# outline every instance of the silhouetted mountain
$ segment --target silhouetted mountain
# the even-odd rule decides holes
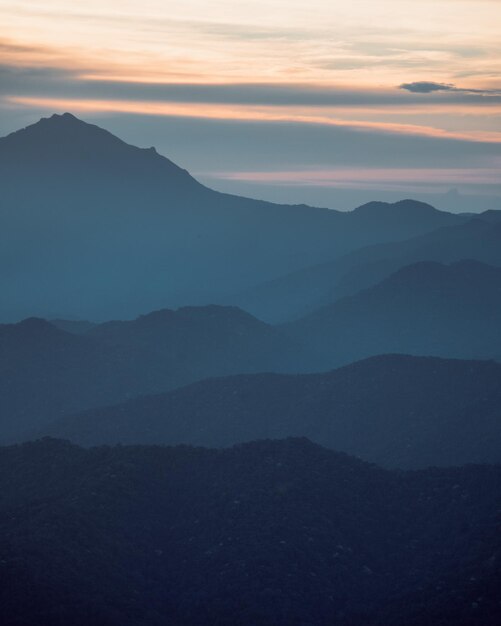
[[[423,220],[435,221],[437,227],[445,224],[449,221],[444,218],[443,212],[439,211],[431,205],[411,199],[407,199],[395,203],[379,202],[374,201],[365,204],[353,210],[353,218],[358,219],[363,223],[364,227],[381,229],[385,222],[395,228],[401,228],[405,227],[418,231],[422,228]]]
[[[344,297],[373,286],[394,272],[407,265],[423,261],[433,261],[449,263],[465,259],[471,259],[501,267],[501,211],[489,211],[463,224],[440,228],[434,231],[405,241],[382,244],[362,248],[329,262],[309,267],[262,284],[234,298],[234,302],[261,318],[272,323],[292,321]]]
[[[404,267],[374,287],[343,299],[295,322],[281,326],[292,336],[325,357],[325,364],[331,367],[377,354],[396,353],[462,358],[495,358],[501,353],[501,336],[498,323],[501,318],[501,269],[474,261],[461,261],[448,266],[434,262],[424,262]]]
[[[501,210],[498,210],[491,209],[484,211],[481,215],[482,220],[488,221],[492,223],[497,223],[501,222]]]
[[[114,402],[136,386],[136,380],[146,381],[140,370],[123,350],[106,348],[93,340],[63,332],[44,320],[32,318],[14,325],[0,325],[0,439],[6,442],[19,435],[26,429],[41,425],[55,414],[62,415],[67,411],[73,411],[86,406],[97,406]]]
[[[65,418],[38,433],[64,438],[86,446],[106,444],[187,444],[219,447],[256,439],[307,436],[318,443],[388,467],[415,468],[485,462],[501,462],[501,365],[493,362],[469,361],[391,355],[371,358],[328,373],[297,376],[265,374],[205,380],[166,394],[140,398],[116,406],[96,409]]]
[[[212,305],[203,307],[183,307],[175,311],[166,309],[144,315],[133,321],[114,321],[95,326],[86,335],[109,345],[145,350],[167,362],[169,366],[170,386],[178,386],[190,380],[234,373],[264,371],[299,371],[308,366],[307,351],[301,349],[281,331],[264,323],[238,308]]]
[[[183,188],[193,191],[204,188],[186,172],[167,159],[158,155],[153,148],[146,150],[129,145],[102,128],[84,122],[69,113],[42,119],[37,123],[13,133],[1,139],[1,150],[2,166],[15,175],[22,168],[34,168],[30,173],[38,172],[40,178],[36,182],[43,185],[48,183],[47,176],[54,176],[54,167],[62,168],[59,172],[59,184],[67,188],[75,184],[81,188],[95,176],[108,180],[116,178],[123,183],[130,177],[138,177],[147,176],[153,183],[159,173],[169,178],[171,192],[179,191]]]
[[[4,303],[0,319],[13,321],[32,314],[50,318],[83,317],[95,320],[136,316],[141,311],[187,304],[202,304],[227,299],[229,295],[283,274],[330,259],[364,245],[402,239],[449,224],[461,223],[465,218],[410,201],[346,213],[303,206],[282,206],[215,192],[198,183],[189,174],[152,149],[140,149],[129,145],[105,131],[67,114],[56,115],[0,139],[0,187],[1,191],[0,276]]]
[[[130,447],[83,449],[53,439],[0,449],[0,578],[1,624],[135,626],[222,624],[290,626],[336,624],[343,626],[366,623],[461,626],[477,624],[492,626],[499,623],[500,537],[497,526],[501,481],[500,466],[477,466],[406,473],[385,471],[341,454],[325,450],[303,439],[262,441],[221,451],[191,448]],[[453,602],[437,620],[437,605],[445,599]]]
[[[130,322],[113,322],[93,327],[84,334],[67,333],[43,320],[32,319],[13,325],[0,325],[0,441],[10,441],[30,429],[41,427],[56,416],[79,410],[118,402],[142,394],[158,393],[210,376],[262,371],[300,371],[308,360],[304,352],[278,330],[235,308],[213,306],[209,307],[159,311]]]

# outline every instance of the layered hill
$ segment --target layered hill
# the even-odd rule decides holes
[[[501,211],[488,211],[462,224],[439,228],[431,232],[400,242],[393,242],[364,247],[325,263],[302,269],[257,286],[234,298],[234,302],[261,318],[272,323],[292,321],[345,297],[373,286],[405,266],[419,262],[430,261],[450,263],[466,259],[475,260],[501,268]]]
[[[53,439],[0,449],[0,578],[0,600],[3,624],[98,624],[104,626],[155,626],[167,623],[192,626],[206,623],[285,626],[371,623],[457,626],[498,624],[501,613],[498,596],[500,541],[497,529],[498,502],[501,495],[501,467],[477,466],[406,473],[385,471],[344,455],[321,448],[303,439],[257,442],[221,451],[191,448],[131,447],[83,449]]]
[[[118,402],[142,394],[158,393],[207,377],[259,371],[301,371],[308,359],[304,352],[278,330],[235,308],[211,306],[158,311],[129,322],[110,322],[78,334],[67,332],[43,320],[29,319],[17,324],[0,326],[0,441],[12,441],[24,433],[67,413]]]
[[[327,447],[352,454],[387,467],[418,468],[501,461],[501,365],[493,362],[465,361],[392,355],[372,358],[328,373],[297,376],[262,374],[205,380],[165,394],[135,399],[117,406],[96,409],[65,418],[38,433],[66,439],[85,446],[108,444],[187,444],[221,447],[256,439],[305,436]]]
[[[375,286],[321,308],[317,311],[295,322],[281,326],[297,340],[324,355],[326,365],[332,367],[377,354],[400,353],[460,358],[497,358],[501,352],[501,336],[498,323],[501,318],[501,268],[474,261],[461,261],[450,265],[433,262],[423,262],[404,267]]]
[[[93,320],[136,317],[142,311],[227,300],[232,295],[269,279],[327,260],[369,244],[403,239],[447,225],[461,223],[465,218],[410,201],[397,206],[380,204],[348,213],[302,206],[284,206],[218,193],[200,184],[191,175],[151,148],[142,149],[131,146],[102,129],[67,114],[45,118],[31,126],[0,139],[0,185],[1,191],[0,270],[3,298],[0,314],[1,321],[15,321],[31,315],[54,318],[83,318]]]

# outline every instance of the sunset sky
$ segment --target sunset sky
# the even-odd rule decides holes
[[[411,196],[459,203],[456,193],[473,196],[471,202],[501,207],[501,2],[497,0],[317,0],[185,1],[153,0],[89,0],[85,2],[0,0],[0,132],[1,136],[54,112],[68,111],[111,130],[129,142],[156,148],[215,188],[279,200],[302,201],[347,209],[370,198],[390,199]]]

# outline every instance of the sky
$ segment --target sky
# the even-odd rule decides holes
[[[501,0],[265,0],[182,0],[87,0],[81,3],[64,0],[0,0],[0,136],[53,113],[69,111],[83,119],[101,125],[135,145],[152,146],[214,188],[278,201],[299,202],[348,209],[371,199],[396,200],[407,196],[428,200],[444,208],[465,210],[501,207]]]

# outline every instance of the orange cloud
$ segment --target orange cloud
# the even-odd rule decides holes
[[[340,3],[329,0],[311,0],[307,5],[301,0],[252,0],[248,2],[187,0],[176,4],[159,0],[88,0],[84,3],[72,3],[65,0],[12,0],[0,4],[0,23],[13,40],[29,46],[57,48],[63,54],[71,52],[74,65],[83,65],[90,59],[89,73],[141,77],[147,75],[158,78],[189,73],[207,81],[222,80],[330,82],[378,86],[420,81],[453,82],[459,73],[469,73],[474,81],[482,82],[500,73],[499,26],[501,6],[497,1],[467,0],[455,1],[453,10],[451,0],[388,0]]]
[[[76,112],[99,113],[106,112],[166,116],[203,118],[210,119],[244,121],[283,122],[345,127],[355,130],[385,133],[392,133],[437,138],[454,139],[478,142],[501,143],[501,132],[470,131],[458,132],[445,130],[429,126],[374,121],[337,119],[326,115],[322,112],[317,113],[308,108],[300,110],[287,107],[214,104],[197,103],[115,100],[79,99],[32,97],[16,97],[12,96],[4,99],[12,104],[47,109],[53,111],[64,111],[68,110]]]

